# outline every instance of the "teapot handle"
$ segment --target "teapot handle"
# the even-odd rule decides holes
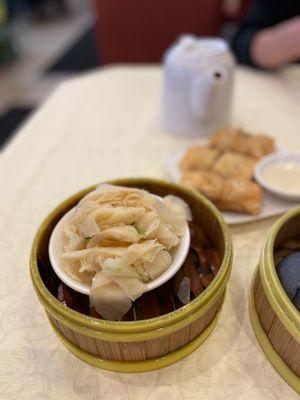
[[[199,119],[203,120],[207,120],[211,118],[214,114],[217,108],[218,104],[219,93],[221,92],[228,75],[225,69],[221,67],[216,67],[211,69],[207,72],[203,74],[196,76],[192,82],[190,98],[192,111]]]

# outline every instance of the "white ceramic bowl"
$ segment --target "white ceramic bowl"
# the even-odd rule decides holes
[[[263,173],[266,169],[273,165],[284,164],[289,163],[295,165],[300,168],[300,154],[294,153],[282,152],[284,153],[278,153],[272,154],[263,158],[256,164],[254,172],[254,177],[258,184],[271,193],[276,196],[284,199],[290,201],[300,201],[300,179],[299,182],[299,187],[294,190],[289,191],[285,189],[280,189],[276,184],[276,188],[264,178]]]
[[[58,277],[69,287],[83,294],[89,295],[90,289],[90,285],[79,282],[68,275],[65,271],[61,261],[61,256],[63,252],[63,242],[62,238],[63,232],[63,222],[72,217],[75,211],[75,207],[70,210],[62,217],[53,230],[49,243],[49,256],[52,267]],[[145,291],[150,291],[168,281],[179,269],[182,265],[187,255],[190,245],[190,232],[187,224],[184,234],[179,243],[171,252],[173,260],[172,263],[166,271],[157,278],[146,284],[147,290]]]

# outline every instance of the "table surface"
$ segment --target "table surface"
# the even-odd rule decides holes
[[[31,243],[37,227],[50,210],[65,198],[84,187],[113,178],[135,176],[164,177],[163,162],[169,152],[187,143],[189,139],[168,134],[161,126],[161,68],[154,66],[121,66],[100,70],[66,81],[47,100],[0,155],[1,208],[0,219],[0,259],[1,263],[0,296],[0,355],[1,359],[0,398],[11,399],[119,399],[159,399],[164,397],[175,399],[245,399],[295,399],[299,397],[276,372],[266,359],[255,338],[248,316],[248,297],[251,278],[258,260],[263,240],[274,219],[239,226],[232,228],[235,256],[224,307],[216,327],[209,339],[198,349],[185,359],[162,370],[132,375],[107,372],[88,365],[73,356],[59,341],[51,329],[30,282],[28,264]],[[265,132],[272,135],[285,147],[292,150],[300,150],[300,67],[289,67],[276,74],[269,74],[244,68],[237,69],[233,114],[233,123],[253,131]]]

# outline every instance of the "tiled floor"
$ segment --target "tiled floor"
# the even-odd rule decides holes
[[[90,1],[86,1],[81,4],[80,10],[63,19],[44,23],[36,22],[27,16],[20,18],[14,22],[11,28],[13,36],[17,45],[19,56],[18,60],[12,64],[0,68],[0,114],[12,107],[18,105],[37,105],[54,89],[56,85],[64,79],[67,75],[59,74],[55,74],[47,75],[43,73],[44,69],[54,61],[65,49],[91,25],[93,19],[90,8]]]

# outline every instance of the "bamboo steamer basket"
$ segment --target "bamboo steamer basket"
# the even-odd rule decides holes
[[[269,360],[277,371],[296,392],[300,393],[300,313],[290,300],[284,290],[278,277],[275,267],[273,254],[276,247],[285,241],[294,237],[300,234],[300,207],[297,207],[283,216],[274,224],[269,232],[263,247],[258,267],[254,275],[250,293],[250,300],[249,307],[252,326],[258,341],[262,349]]]
[[[199,346],[210,334],[215,325],[222,306],[231,269],[232,259],[232,244],[229,231],[221,215],[214,205],[201,195],[177,185],[157,180],[147,179],[121,179],[109,183],[132,187],[143,188],[152,193],[162,196],[169,194],[174,194],[184,199],[189,205],[193,214],[193,220],[201,226],[212,242],[222,262],[219,270],[209,287],[193,300],[186,305],[165,315],[145,320],[124,322],[102,320],[81,314],[65,306],[52,295],[45,285],[39,267],[40,261],[49,263],[48,250],[49,237],[56,223],[66,212],[77,204],[79,200],[96,187],[91,187],[80,192],[71,197],[58,206],[42,223],[36,235],[32,249],[30,263],[30,272],[33,285],[39,299],[44,308],[52,327],[65,346],[79,358],[95,366],[109,370],[123,372],[140,372],[160,368],[170,364],[186,356]]]

